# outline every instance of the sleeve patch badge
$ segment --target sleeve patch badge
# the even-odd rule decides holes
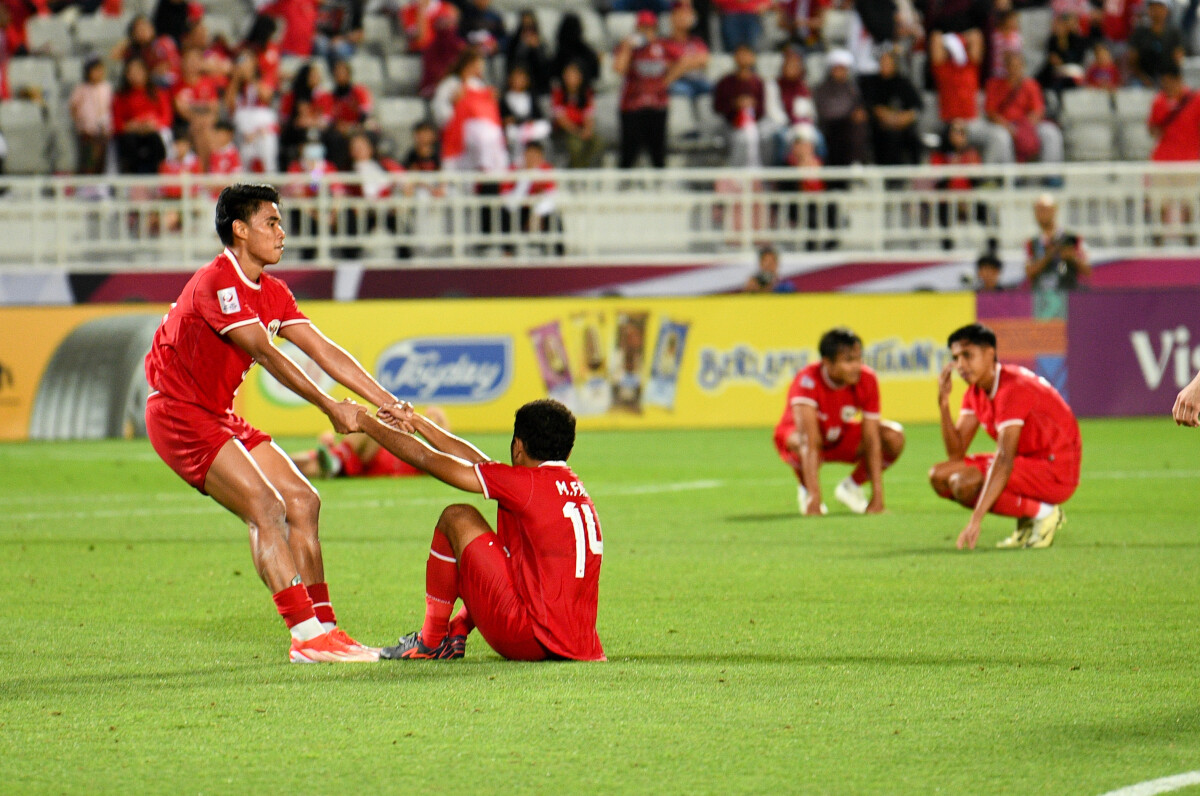
[[[217,290],[217,295],[219,302],[221,312],[226,315],[238,313],[241,309],[235,286]]]

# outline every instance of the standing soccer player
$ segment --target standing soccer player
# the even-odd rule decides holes
[[[426,569],[426,611],[423,627],[381,651],[382,659],[449,659],[463,657],[468,633],[474,626],[497,653],[510,660],[606,660],[595,626],[603,543],[597,511],[581,482],[566,463],[575,441],[575,417],[561,402],[545,399],[527,403],[516,412],[510,451],[511,466],[493,461],[471,444],[450,434],[409,408],[397,415],[385,409],[383,418],[412,426],[429,444],[387,425],[360,406],[358,418],[361,429],[398,457],[454,487],[498,501],[496,532],[475,507],[458,503],[443,510],[436,525]],[[454,603],[460,596],[465,608],[451,619]]]
[[[272,186],[240,184],[224,188],[216,203],[216,229],[226,249],[191,278],[156,332],[145,365],[151,391],[146,411],[148,437],[159,456],[189,484],[247,522],[254,564],[292,635],[291,662],[375,660],[378,652],[360,645],[337,626],[326,583],[318,534],[319,495],[269,437],[232,412],[233,396],[255,361],[279,381],[326,413],[339,433],[351,431],[358,407],[352,402],[338,402],[322,390],[272,342],[276,332],[296,345],[336,381],[378,406],[400,409],[394,397],[380,386],[353,357],[318,331],[300,311],[286,284],[263,270],[282,258],[285,234],[281,224],[278,192]]]
[[[1002,548],[1048,548],[1065,519],[1061,504],[1071,497],[1080,481],[1081,441],[1078,424],[1069,406],[1049,382],[1025,368],[998,363],[995,332],[977,322],[954,331],[948,340],[952,361],[941,371],[938,396],[943,440],[949,459],[930,470],[930,481],[937,494],[973,509],[969,522],[956,541],[958,548],[975,548],[983,517],[989,512],[1018,519],[1014,533],[996,545]],[[969,384],[957,423],[951,420],[949,402],[953,369]],[[980,424],[998,444],[995,453],[966,455]]]
[[[798,480],[798,502],[801,515],[825,514],[827,510],[822,500],[819,470],[822,463],[829,461],[856,464],[853,472],[835,488],[835,497],[855,513],[881,513],[884,509],[883,472],[898,459],[904,448],[905,440],[902,425],[881,418],[878,380],[873,370],[863,364],[861,339],[851,330],[839,326],[823,335],[819,343],[820,361],[810,364],[797,373],[788,391],[787,404],[775,430],[774,440],[779,455],[794,471]],[[869,502],[861,486],[869,480],[873,486]]]

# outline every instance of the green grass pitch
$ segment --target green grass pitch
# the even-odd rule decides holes
[[[933,497],[924,474],[941,453],[937,427],[911,427],[909,449],[887,479],[887,516],[855,517],[831,500],[827,519],[798,518],[793,479],[776,457],[767,431],[583,433],[572,460],[599,508],[605,543],[599,628],[610,661],[602,664],[515,664],[502,661],[475,635],[462,662],[289,666],[286,633],[251,565],[243,527],[174,476],[143,442],[0,445],[0,602],[7,610],[0,656],[0,792],[329,793],[342,790],[496,793],[1098,793],[1200,767],[1200,500],[1200,437],[1160,419],[1084,422],[1084,480],[1053,548],[1045,551],[997,551],[1012,522],[990,517],[974,554],[953,550],[968,512]],[[363,641],[382,644],[420,625],[425,557],[440,507],[467,497],[429,479],[325,482],[322,533],[329,580],[343,626]],[[505,436],[478,440],[494,455],[506,454]],[[824,474],[827,492],[847,469],[831,465]]]

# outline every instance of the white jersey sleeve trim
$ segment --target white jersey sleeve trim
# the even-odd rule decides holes
[[[486,499],[492,499],[491,495],[490,495],[486,481],[483,476],[480,469],[480,464],[476,463],[473,468],[482,488],[482,493]]]
[[[1011,426],[1023,426],[1026,422],[1021,419],[1012,419],[998,423],[996,427],[998,431]]]
[[[286,327],[291,325],[304,324],[311,324],[310,320],[306,318],[301,319],[294,319],[286,321],[280,323],[280,328]]]
[[[799,396],[792,399],[790,403],[793,406],[799,404],[808,405],[817,408],[819,404],[814,399],[803,396]]]
[[[876,420],[881,419],[881,413],[872,413],[864,412],[863,415],[864,419],[869,419]]]
[[[976,414],[975,410],[968,408],[960,408],[960,415],[974,415]]]
[[[232,329],[257,323],[260,323],[258,317],[236,322],[218,330],[218,334],[224,335],[225,334]]]

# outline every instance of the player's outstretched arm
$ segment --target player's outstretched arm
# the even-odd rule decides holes
[[[326,393],[305,374],[294,361],[275,346],[260,322],[230,329],[227,334],[232,341],[249,354],[281,383],[306,400],[319,408],[329,416],[336,432],[347,433],[353,430],[354,403],[339,402]]]
[[[492,460],[471,443],[446,431],[424,415],[414,412],[409,416],[409,421],[416,431],[435,449],[474,464]]]
[[[1177,424],[1189,427],[1195,427],[1200,426],[1200,372],[1179,394],[1175,401],[1172,413],[1174,419]]]
[[[1007,426],[1000,431],[997,441],[997,452],[981,488],[977,501],[967,525],[958,537],[957,544],[958,548],[974,549],[981,527],[982,521],[1006,487],[1012,473],[1022,426]]]
[[[382,407],[397,403],[397,399],[380,385],[376,379],[351,355],[310,323],[299,323],[283,327],[280,331],[281,336],[293,343],[312,359],[320,368],[337,382],[378,407]]]
[[[357,429],[367,434],[384,448],[407,463],[450,485],[467,492],[482,493],[483,489],[473,463],[453,455],[436,450],[419,438],[386,424],[359,405],[356,419]]]

